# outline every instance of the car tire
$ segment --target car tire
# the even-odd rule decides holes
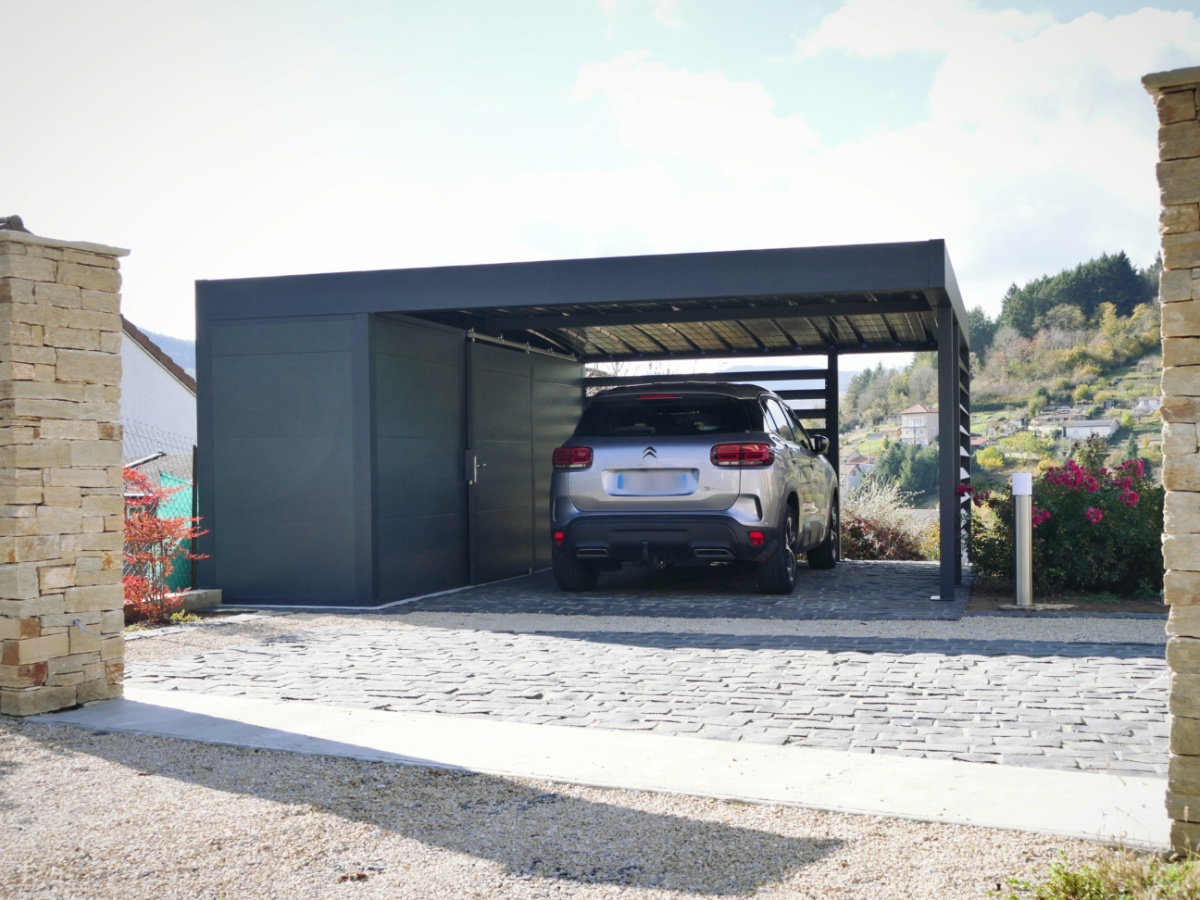
[[[840,559],[840,519],[838,503],[835,497],[831,506],[829,522],[825,539],[822,543],[808,552],[807,557],[810,568],[817,569],[829,569],[834,567]]]
[[[766,594],[788,595],[794,591],[796,580],[796,561],[795,546],[797,538],[797,522],[795,513],[789,507],[786,513],[781,539],[769,555],[758,564],[758,581],[760,592]]]
[[[552,567],[555,580],[561,590],[569,592],[582,592],[590,590],[596,586],[598,579],[598,572],[591,564],[568,556],[559,552],[554,552],[552,562]]]

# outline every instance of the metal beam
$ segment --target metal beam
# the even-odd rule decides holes
[[[580,361],[587,363],[674,360],[746,358],[813,356],[829,354],[830,348],[826,342],[818,345],[786,347],[743,352],[723,351],[712,351],[705,353],[667,354],[655,354],[639,353],[619,354],[608,352],[591,354],[580,350]],[[889,344],[861,347],[839,348],[835,351],[843,356],[852,354],[936,351],[938,345],[935,340],[903,344],[899,347]]]
[[[897,314],[909,312],[928,312],[931,304],[925,299],[902,298],[904,299],[874,301],[848,300],[838,302],[812,301],[785,303],[775,302],[763,305],[716,306],[697,309],[673,309],[643,310],[628,312],[546,313],[530,316],[486,316],[482,327],[488,330],[554,329],[564,327],[583,327],[725,321],[765,319],[827,318],[833,316],[851,316]]]
[[[587,379],[588,386],[601,387],[609,387],[644,382],[648,380],[659,382],[713,381],[730,382],[756,382],[760,380],[824,380],[826,376],[826,369],[792,369],[790,370],[742,370],[707,373],[638,375],[632,376],[596,376]]]

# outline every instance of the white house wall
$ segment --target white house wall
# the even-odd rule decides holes
[[[122,334],[122,347],[121,410],[122,420],[139,422],[185,438],[195,444],[197,432],[195,395],[139,344],[127,334]]]

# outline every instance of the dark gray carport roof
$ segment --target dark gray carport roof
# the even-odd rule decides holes
[[[208,320],[344,313],[401,313],[568,354],[584,361],[932,350],[938,348],[936,308],[953,310],[953,318],[965,326],[966,315],[943,240],[918,242],[584,259],[271,277],[197,283],[198,315]]]

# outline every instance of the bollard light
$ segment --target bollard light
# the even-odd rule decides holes
[[[1012,491],[1014,499],[1014,526],[1016,561],[1015,581],[1016,595],[1016,607],[1033,607],[1032,574],[1032,473],[1023,473],[1019,472],[1012,475]]]

